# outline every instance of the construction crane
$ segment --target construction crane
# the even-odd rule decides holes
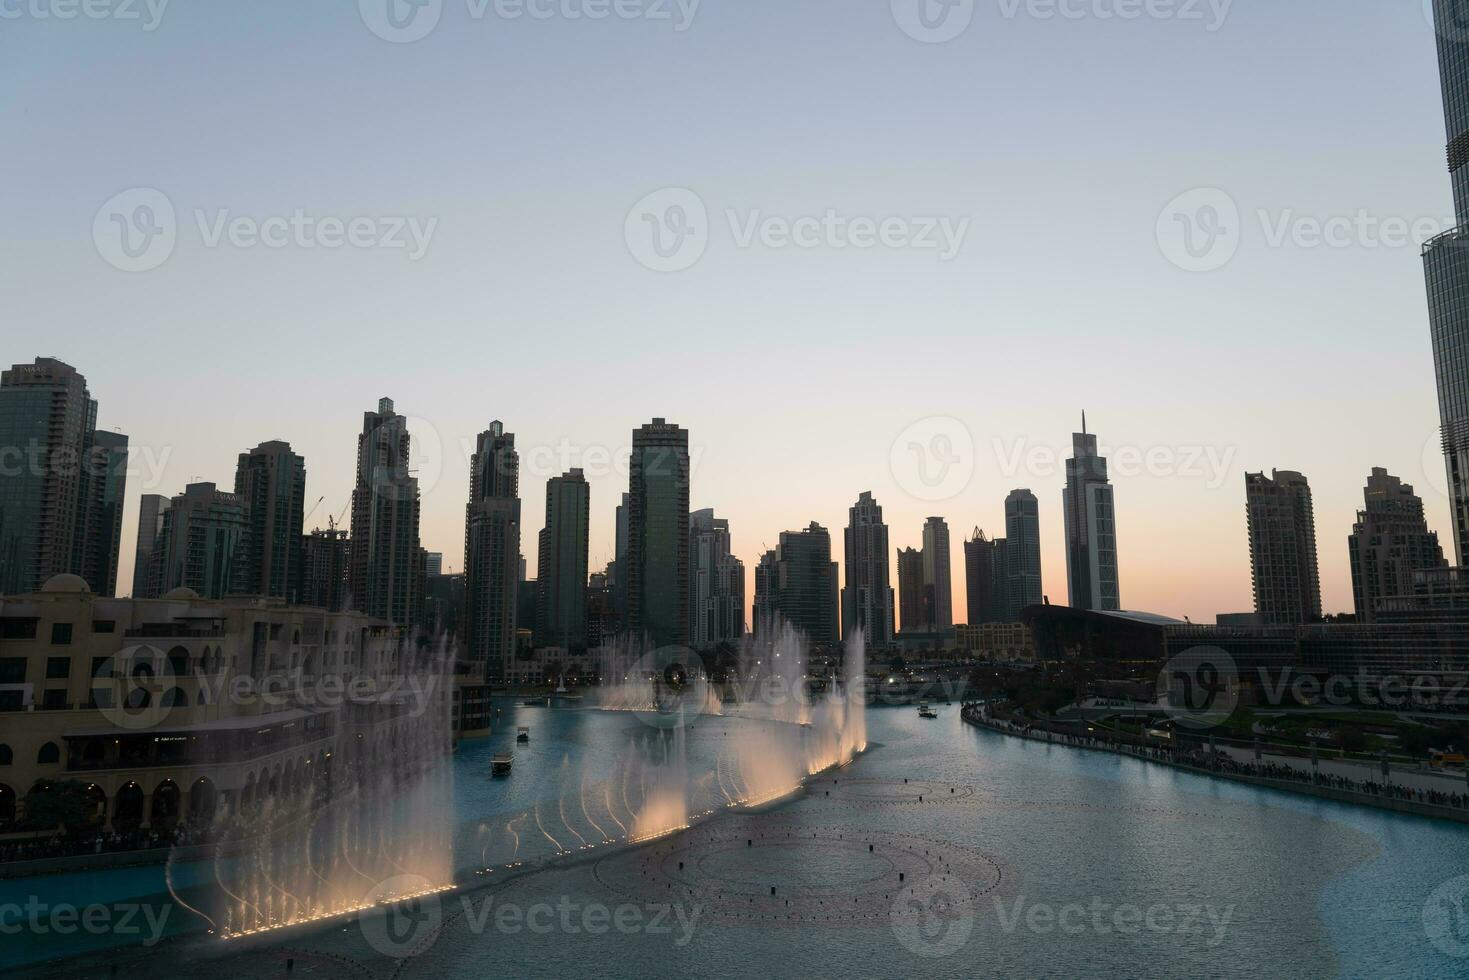
[[[311,516],[324,500],[324,495],[319,497],[313,506],[303,517],[303,527],[306,521]]]

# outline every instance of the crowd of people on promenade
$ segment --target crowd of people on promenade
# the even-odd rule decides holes
[[[1275,762],[1241,762],[1222,752],[1205,748],[1181,748],[1172,746],[1136,743],[1091,732],[1085,734],[1031,723],[1021,723],[991,715],[982,704],[967,704],[963,710],[964,717],[971,722],[1003,733],[1065,745],[1123,753],[1142,759],[1214,772],[1224,775],[1285,781],[1327,788],[1343,792],[1420,804],[1464,809],[1469,806],[1469,793],[1447,792],[1367,779],[1355,779]]]
[[[154,830],[137,829],[88,832],[63,835],[59,834],[22,840],[0,842],[0,863],[72,857],[85,855],[165,848],[190,842],[190,831],[186,826]]]

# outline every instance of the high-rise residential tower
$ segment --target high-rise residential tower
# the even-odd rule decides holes
[[[120,540],[120,525],[115,521],[122,498],[127,449],[125,437],[108,433],[98,445],[97,404],[90,396],[84,376],[57,359],[37,357],[33,364],[18,364],[0,374],[0,452],[12,465],[0,483],[0,595],[37,591],[51,576],[67,573],[96,578],[87,582],[94,593],[108,595],[115,591],[115,540]]]
[[[300,602],[303,568],[302,552],[306,471],[304,459],[292,451],[290,444],[283,441],[269,441],[239,455],[233,491],[245,500],[249,513],[250,531],[246,545],[245,570],[241,590],[268,597],[286,599],[293,603]]]
[[[942,517],[930,517],[925,524],[923,531],[924,584],[928,601],[929,631],[948,631],[953,627],[951,554],[949,528]]]
[[[1016,489],[1009,494],[1005,502],[1006,524],[1005,552],[1007,620],[1014,623],[1020,621],[1020,611],[1029,606],[1040,604],[1043,600],[1038,500],[1029,489]]]
[[[519,461],[513,434],[505,432],[503,423],[495,421],[477,439],[471,463],[470,497],[466,512],[465,607],[466,659],[479,667],[488,682],[502,682],[510,673],[516,650],[518,590],[521,572],[520,545],[521,504],[518,491]]]
[[[131,597],[136,598],[157,598],[160,593],[160,583],[155,577],[159,567],[151,558],[162,533],[164,516],[170,505],[170,498],[157,494],[145,494],[140,497],[139,518],[136,536],[135,557]]]
[[[831,561],[831,541],[829,531],[814,521],[805,530],[781,532],[778,549],[767,553],[757,574],[756,614],[766,619],[777,616],[804,633],[815,644],[835,643],[839,641],[838,570],[836,563]]]
[[[923,553],[916,549],[908,548],[897,552],[898,593],[900,606],[900,629],[906,633],[927,632],[930,628],[930,616],[928,610],[928,593],[925,585]]]
[[[1422,501],[1411,487],[1381,468],[1373,468],[1364,491],[1364,509],[1360,511],[1349,540],[1351,574],[1357,621],[1364,623],[1374,622],[1379,599],[1412,595],[1414,591],[1414,573],[1425,569],[1442,568],[1447,565],[1437,534],[1428,530]]]
[[[85,477],[84,525],[80,574],[96,594],[110,597],[116,594],[128,455],[128,436],[97,429],[93,434],[89,465]]]
[[[1108,480],[1106,459],[1099,455],[1096,436],[1087,432],[1084,414],[1082,432],[1073,434],[1073,456],[1066,461],[1066,484],[1063,492],[1069,604],[1073,608],[1113,611],[1121,610],[1113,490]]]
[[[581,469],[571,469],[568,473],[549,479],[546,492],[545,526],[539,534],[536,619],[534,641],[536,647],[556,647],[576,651],[584,650],[587,644],[586,615],[590,505],[589,486]]]
[[[356,482],[352,497],[351,536],[352,561],[349,572],[350,604],[371,616],[387,619],[403,629],[415,626],[421,609],[421,550],[419,542],[420,499],[418,482],[410,470],[410,439],[406,418],[396,413],[391,399],[382,398],[376,412],[365,412],[358,442]]]
[[[327,530],[316,529],[302,538],[302,569],[301,604],[334,612],[347,611],[351,549],[350,539],[345,529],[331,526]]]
[[[689,644],[689,505],[690,475],[687,431],[658,417],[633,432],[630,479],[628,521],[627,629],[636,636],[644,637],[655,647]]]
[[[1262,625],[1298,625],[1320,620],[1322,609],[1312,495],[1306,478],[1301,473],[1290,471],[1273,471],[1270,477],[1257,473],[1246,473],[1247,517],[1256,612]]]
[[[882,509],[871,492],[863,492],[849,511],[849,522],[845,532],[845,564],[846,584],[842,591],[842,635],[849,638],[859,629],[863,631],[868,648],[880,648],[892,644],[894,636],[894,594],[890,583],[889,530],[883,519]]]
[[[690,514],[690,645],[697,650],[708,649],[724,642],[737,642],[744,634],[744,611],[745,595],[743,563],[731,553],[731,540],[728,520],[716,517],[713,509],[704,509]]]
[[[247,563],[246,547],[249,535],[249,509],[243,496],[218,490],[214,483],[194,483],[187,486],[183,494],[174,497],[163,514],[160,534],[152,549],[149,580],[156,583],[158,596],[177,588],[189,588],[203,598],[214,599],[250,591],[244,580]]]
[[[1423,250],[1441,427],[1441,441],[1446,463],[1457,563],[1462,566],[1469,561],[1469,6],[1461,0],[1432,0],[1437,25],[1436,38],[1447,135],[1447,160],[1453,191],[1456,227],[1428,242]]]
[[[964,542],[968,615],[968,625],[1008,622],[1002,545],[1005,539],[990,540],[981,529],[976,528],[971,538]]]

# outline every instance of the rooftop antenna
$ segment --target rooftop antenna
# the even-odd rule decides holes
[[[1087,430],[1086,413],[1084,409],[1082,412],[1082,434],[1085,435],[1087,434]]]

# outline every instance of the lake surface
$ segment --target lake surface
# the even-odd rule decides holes
[[[1429,922],[1459,926],[1443,904],[1469,892],[1469,828],[1216,781],[1134,760],[1013,739],[963,725],[957,705],[940,707],[938,720],[921,720],[912,708],[873,708],[868,715],[870,750],[850,767],[814,779],[799,796],[756,812],[726,810],[728,745],[746,719],[701,717],[686,731],[695,809],[719,809],[687,831],[646,845],[584,848],[616,834],[630,745],[648,746],[663,738],[632,714],[506,704],[495,737],[464,745],[455,757],[456,865],[487,887],[429,899],[405,916],[379,915],[286,938],[303,975],[459,978],[633,975],[658,978],[808,976],[1446,976],[1469,970],[1469,949],[1454,932],[1430,938],[1424,906],[1435,895]],[[164,890],[159,868],[0,883],[0,902],[94,902],[153,896]],[[149,954],[171,976],[279,976],[283,954],[275,940],[244,945],[169,943]],[[20,936],[0,942],[0,962],[19,963],[114,942],[109,936]],[[515,772],[507,781],[488,778],[491,755],[515,747]],[[207,867],[173,867],[175,886],[208,881]],[[516,725],[531,726],[530,744],[513,746]],[[539,859],[566,849],[574,854],[534,871]],[[171,929],[192,923],[181,910]]]

